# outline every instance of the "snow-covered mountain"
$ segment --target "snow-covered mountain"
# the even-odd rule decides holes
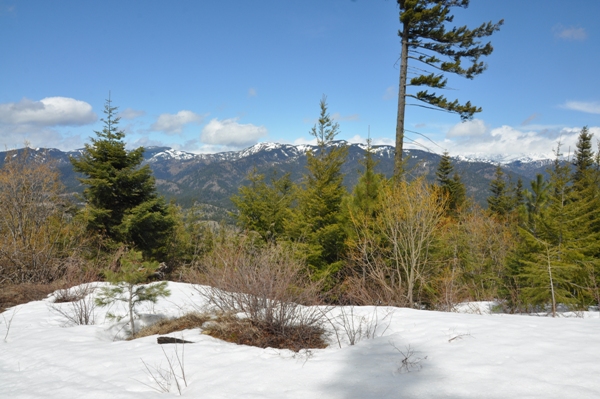
[[[519,154],[501,154],[475,153],[473,154],[459,155],[453,158],[465,162],[484,162],[505,165],[516,162],[527,163],[539,163],[548,164],[556,157],[550,153],[531,153],[527,154],[523,153]]]

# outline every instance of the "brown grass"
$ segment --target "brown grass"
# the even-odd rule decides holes
[[[188,329],[202,328],[204,334],[232,343],[259,347],[264,348],[270,347],[280,349],[289,349],[297,352],[302,349],[326,348],[327,344],[324,339],[324,330],[320,328],[301,326],[288,327],[285,331],[274,331],[266,325],[257,325],[248,319],[240,319],[231,315],[221,314],[215,315],[195,313],[190,313],[178,318],[164,320],[142,329],[136,334],[135,339],[153,335],[163,335]]]
[[[40,284],[27,283],[23,284],[13,284],[0,287],[0,313],[11,307],[30,302],[44,299],[58,288],[57,284]]]
[[[288,349],[297,352],[303,349],[325,348],[327,345],[324,339],[324,329],[312,326],[292,326],[288,327],[283,331],[270,329],[268,325],[258,325],[249,319],[240,319],[233,316],[222,315],[217,319],[206,324],[203,333],[222,340],[238,344],[267,348]]]
[[[206,314],[190,313],[178,318],[162,320],[150,326],[148,326],[140,330],[135,336],[135,338],[140,338],[153,335],[163,335],[178,331],[189,329],[199,328],[207,321],[211,319],[211,316]]]

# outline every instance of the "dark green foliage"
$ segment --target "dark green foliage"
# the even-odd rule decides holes
[[[505,178],[505,174],[499,164],[496,168],[494,179],[490,183],[490,188],[491,194],[487,200],[490,212],[501,217],[507,217],[513,208],[513,201]]]
[[[525,193],[523,185],[523,180],[519,177],[514,193],[514,206],[517,208],[521,207],[525,202]]]
[[[317,124],[312,128],[311,133],[317,140],[318,146],[316,151],[310,151],[307,155],[307,173],[304,177],[303,188],[299,193],[295,218],[289,226],[290,236],[296,240],[306,243],[308,252],[308,264],[318,277],[324,277],[331,276],[341,268],[345,248],[344,244],[346,235],[341,214],[341,206],[346,190],[343,184],[343,176],[341,168],[345,161],[347,153],[347,148],[345,144],[331,145],[339,131],[339,125],[332,120],[327,110],[326,98],[324,96],[320,103],[321,113]]]
[[[125,150],[124,132],[118,129],[119,119],[116,115],[117,108],[111,106],[111,101],[107,100],[104,112],[106,116],[103,131],[95,131],[97,138],[91,138],[91,144],[86,144],[83,152],[80,157],[72,157],[71,162],[75,171],[87,176],[78,180],[86,186],[83,195],[86,205],[83,214],[89,230],[116,243],[132,244],[147,256],[162,258],[166,255],[167,241],[172,232],[175,222],[169,214],[165,200],[156,194],[155,180],[148,165],[140,166],[143,160],[143,147],[130,151]]]
[[[529,305],[544,305],[549,303],[554,315],[558,303],[582,307],[594,300],[597,302],[597,278],[600,243],[600,235],[594,227],[599,219],[598,197],[595,193],[599,188],[589,180],[593,169],[591,164],[572,173],[569,165],[561,163],[557,151],[557,157],[550,175],[550,181],[546,185],[540,175],[532,185],[533,193],[528,196],[527,208],[528,212],[527,223],[519,229],[522,272],[521,276],[524,280],[523,297]],[[578,159],[593,159],[593,154]],[[587,162],[578,162],[581,166]],[[578,145],[578,150],[584,147]]]
[[[469,29],[465,26],[448,29],[446,24],[453,22],[452,7],[468,8],[469,0],[397,0],[399,8],[401,28],[398,32],[401,40],[400,70],[396,141],[395,175],[400,176],[404,131],[404,116],[407,97],[417,100],[423,107],[441,110],[459,114],[462,120],[471,119],[475,113],[480,112],[481,108],[473,105],[468,101],[462,104],[457,100],[448,100],[445,96],[424,90],[420,90],[415,93],[407,93],[407,86],[424,87],[435,89],[445,89],[447,85],[446,73],[451,73],[471,79],[480,74],[486,69],[486,64],[479,58],[492,54],[493,48],[490,43],[482,44],[481,39],[489,36],[499,29],[503,22],[502,20],[495,24],[488,22],[474,29]],[[409,62],[418,62],[419,66],[409,68]],[[423,72],[422,66],[431,68],[433,72]],[[409,80],[408,74],[416,75]]]
[[[528,230],[534,233],[537,231],[537,222],[541,213],[545,208],[547,203],[549,192],[549,183],[544,178],[542,174],[537,174],[536,179],[537,180],[531,181],[531,191],[525,191],[524,195],[525,199],[524,203],[525,213],[525,222],[527,225]]]
[[[594,163],[594,155],[592,149],[592,142],[591,142],[593,135],[585,126],[581,131],[576,145],[575,158],[573,162],[575,169],[573,176],[573,181],[576,186],[580,184],[592,167]]]
[[[291,215],[291,205],[294,198],[293,185],[290,179],[290,175],[286,174],[277,180],[273,175],[269,186],[265,181],[265,176],[257,173],[256,167],[247,175],[250,185],[240,187],[238,195],[231,198],[238,211],[234,216],[239,226],[248,231],[256,231],[267,242],[275,242],[284,235],[285,227],[285,222]]]
[[[373,157],[373,150],[370,139],[368,139],[364,159],[359,162],[364,168],[359,178],[357,183],[354,187],[352,193],[347,202],[347,205],[352,214],[360,213],[369,217],[375,217],[377,212],[378,204],[378,196],[386,177],[383,174],[374,172],[378,162]]]
[[[443,195],[447,196],[447,214],[454,215],[466,204],[466,189],[459,176],[454,170],[449,154],[445,151],[441,158],[436,173],[437,181],[442,190]]]

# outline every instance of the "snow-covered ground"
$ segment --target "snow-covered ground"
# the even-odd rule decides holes
[[[363,327],[378,324],[373,338],[364,338],[354,346],[348,345],[348,338],[338,324],[338,339],[332,330],[329,348],[297,353],[286,350],[264,349],[227,343],[202,334],[198,329],[169,334],[195,343],[183,345],[157,345],[156,335],[129,341],[115,339],[122,325],[105,318],[107,309],[96,308],[96,325],[65,327],[65,319],[53,308],[51,298],[11,308],[0,315],[0,398],[157,398],[178,395],[176,384],[172,378],[170,393],[162,393],[151,375],[168,369],[167,357],[173,361],[175,373],[181,374],[175,351],[183,362],[187,386],[180,377],[181,396],[193,398],[357,398],[600,398],[600,318],[598,312],[586,313],[584,317],[554,318],[533,316],[486,314],[487,305],[461,307],[466,313],[447,313],[396,308],[357,307],[332,309],[331,316],[333,322],[341,323],[343,311],[347,319],[353,315],[356,327],[363,320]],[[192,286],[169,282],[172,295],[151,306],[141,305],[141,312],[171,317],[178,316],[201,305],[201,300]],[[53,305],[66,310],[70,303]]]

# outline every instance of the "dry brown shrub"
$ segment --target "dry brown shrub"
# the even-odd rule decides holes
[[[180,317],[172,319],[165,319],[149,326],[143,328],[135,334],[135,338],[140,338],[153,335],[163,335],[182,330],[200,328],[207,321],[211,319],[211,315],[196,313],[190,313]]]
[[[402,286],[392,290],[385,280],[384,268],[377,269],[372,269],[370,278],[366,279],[355,275],[347,277],[342,285],[343,295],[343,303],[346,305],[371,306],[375,305],[380,306],[397,306],[401,307],[408,306],[408,302]]]
[[[304,260],[298,257],[298,251],[291,245],[276,244],[270,245],[259,245],[249,237],[229,236],[216,243],[213,251],[201,259],[196,274],[193,282],[204,285],[197,287],[197,291],[207,302],[207,307],[210,311],[226,315],[242,313],[245,320],[238,327],[249,327],[249,336],[254,336],[255,328],[261,332],[255,338],[256,346],[282,346],[276,342],[293,340],[296,344],[285,344],[289,347],[298,348],[314,340],[313,336],[325,333],[323,327],[327,311],[314,305],[320,304],[320,284],[312,281],[306,273],[307,269]],[[240,336],[235,327],[233,337]],[[238,342],[237,337],[226,340]],[[243,339],[244,343],[252,339]]]

